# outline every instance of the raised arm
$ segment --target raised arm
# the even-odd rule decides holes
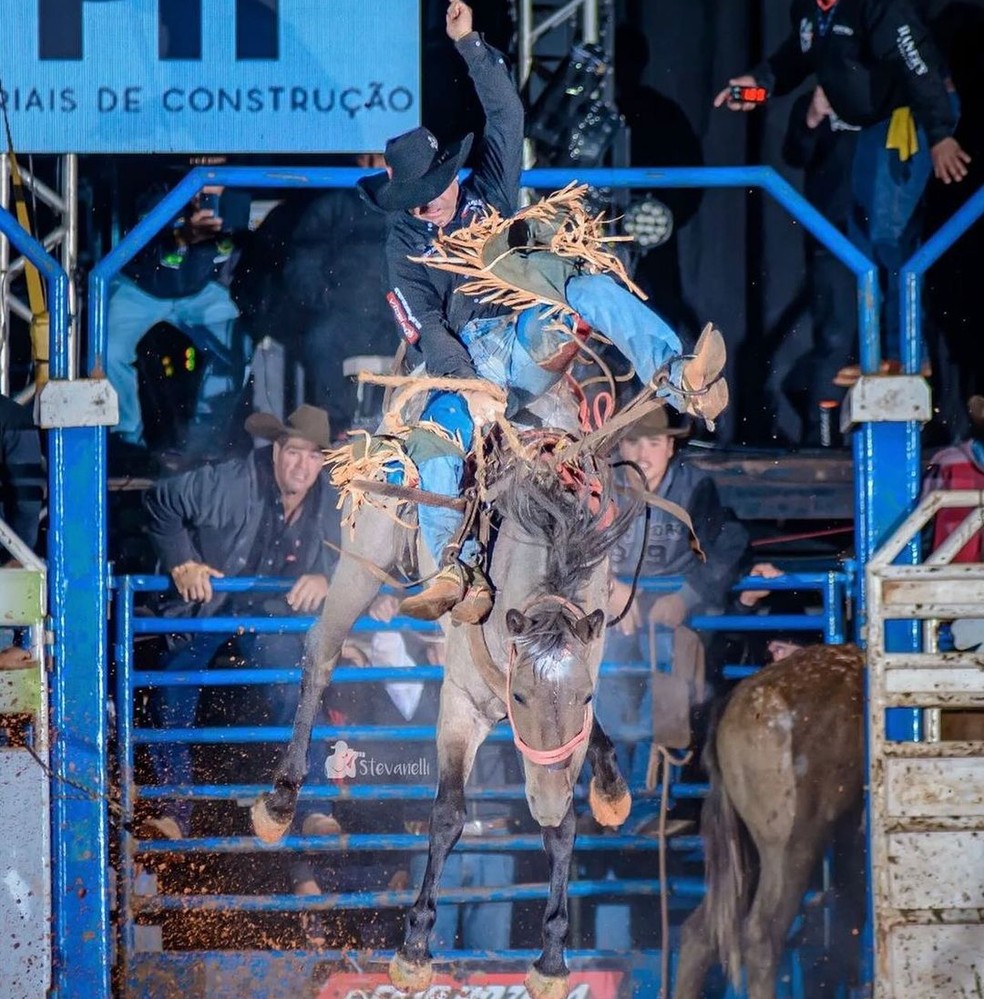
[[[447,32],[464,60],[485,113],[486,123],[474,180],[484,198],[506,216],[516,211],[522,161],[524,110],[502,54],[487,44],[473,28],[471,8],[460,0],[455,0],[449,6],[447,16]]]

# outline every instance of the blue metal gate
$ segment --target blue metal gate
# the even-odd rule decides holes
[[[50,600],[52,632],[52,756],[56,785],[53,789],[55,995],[108,997],[111,959],[109,907],[106,719],[107,669],[105,625],[109,588],[106,553],[106,419],[76,406],[71,416],[50,421]],[[684,168],[659,170],[581,170],[576,177],[566,170],[530,171],[523,182],[533,187],[558,187],[575,179],[603,187],[756,187],[767,191],[858,276],[862,371],[877,372],[879,357],[877,276],[874,267],[770,168]],[[854,434],[857,509],[856,550],[861,566],[913,503],[919,487],[918,423],[895,416],[884,422],[864,422]],[[207,183],[273,188],[350,186],[362,171],[343,169],[260,170],[249,168],[199,169],[193,171],[93,271],[90,281],[90,350],[86,370],[92,382],[103,382],[106,333],[106,294],[109,280]],[[67,351],[68,283],[66,275],[6,211],[0,210],[0,229],[44,274],[49,290],[52,384],[55,392],[69,388]],[[904,271],[904,370],[914,374],[918,363],[919,285],[925,269],[984,212],[984,191],[980,191],[916,255]],[[897,737],[920,737],[918,713],[905,711],[896,716]],[[900,650],[914,645],[914,629],[903,624],[889,643]],[[859,623],[863,622],[863,590],[859,590]],[[914,560],[914,545],[905,557]]]

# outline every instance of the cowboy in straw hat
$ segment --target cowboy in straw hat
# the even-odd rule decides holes
[[[446,30],[466,64],[487,119],[475,172],[463,183],[457,178],[472,146],[472,135],[442,149],[434,134],[421,127],[391,140],[386,147],[387,171],[359,182],[365,199],[390,217],[386,249],[390,288],[388,299],[405,339],[421,350],[428,375],[486,380],[506,390],[510,416],[540,397],[561,378],[578,350],[577,325],[604,333],[633,363],[644,382],[661,375],[659,391],[673,405],[712,422],[727,404],[727,387],[721,376],[726,354],[721,334],[709,325],[698,342],[695,356],[686,360],[677,334],[624,286],[634,287],[615,257],[604,248],[600,223],[584,210],[581,189],[571,188],[517,214],[523,142],[523,109],[503,58],[473,29],[471,8],[456,0],[447,9]],[[445,551],[459,524],[456,511],[420,506],[420,533],[442,571],[426,590],[403,601],[402,614],[432,620],[451,610],[455,621],[480,621],[491,607],[490,587],[481,572],[478,545],[470,539],[454,557]],[[469,407],[459,395],[443,392],[430,399],[422,417],[436,422],[470,446],[475,424],[484,425],[502,415],[501,393],[469,392]],[[457,495],[464,461],[459,455],[441,455],[419,464],[422,489]]]

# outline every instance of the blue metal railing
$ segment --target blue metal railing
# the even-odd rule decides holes
[[[136,635],[205,631],[233,635],[244,631],[295,632],[307,629],[313,619],[222,618],[222,628],[213,628],[208,620],[133,616],[136,594],[167,590],[167,577],[137,576],[117,579],[115,604],[118,714],[123,842],[121,852],[122,929],[124,953],[132,954],[136,918],[172,911],[300,912],[409,906],[415,895],[409,891],[358,891],[299,898],[289,894],[241,895],[192,894],[141,896],[134,892],[137,855],[282,853],[286,855],[328,850],[421,852],[427,848],[426,836],[400,833],[309,837],[288,834],[276,847],[266,847],[251,836],[223,836],[135,842],[130,827],[137,801],[241,801],[254,799],[266,786],[251,784],[135,786],[134,755],[137,744],[286,743],[291,730],[272,726],[172,729],[136,728],[132,715],[136,691],[167,687],[249,686],[300,681],[299,668],[257,669],[135,670],[133,660],[133,640]],[[734,589],[809,590],[822,596],[824,612],[772,618],[771,627],[794,628],[842,641],[848,572],[812,573],[768,579],[745,576]],[[433,800],[434,783],[412,785],[304,786],[300,796],[306,800]],[[316,726],[313,738],[434,740],[434,726]],[[441,666],[397,668],[367,666],[334,670],[332,683],[375,682],[388,679],[436,681],[444,677]],[[650,896],[660,893],[659,880],[644,878],[577,882],[571,885],[571,898]],[[504,888],[448,889],[440,895],[445,904],[546,898],[546,884],[523,884]],[[519,833],[488,838],[464,838],[460,848],[479,852],[541,851],[541,836]],[[579,837],[579,850],[655,851],[660,847],[657,837],[623,834]],[[265,579],[219,579],[212,584],[218,592],[284,592],[291,581]],[[771,618],[755,615],[702,616],[711,631],[764,630]],[[468,788],[468,799],[517,801],[526,797],[522,785],[497,788]],[[674,875],[667,884],[677,901],[701,897],[702,879]],[[702,797],[707,785],[681,782],[676,772],[670,794],[679,799]],[[675,836],[667,846],[676,853],[693,857],[700,848],[699,836]],[[648,663],[629,666],[603,664],[602,673],[650,673]],[[678,589],[681,579],[641,580],[643,590]],[[400,619],[385,623],[364,619],[358,623],[361,630],[395,630]],[[509,740],[509,728],[502,724],[491,734],[495,740]],[[435,632],[435,625],[412,622],[415,628]]]
[[[105,624],[107,607],[105,505],[97,485],[105,476],[95,445],[99,430],[91,427],[57,427],[48,432],[48,601],[53,637],[50,683],[50,725],[57,738],[51,738],[52,910],[53,927],[52,996],[109,996],[110,978],[110,927],[108,897],[108,819],[105,803],[109,783],[105,716],[106,674]],[[30,236],[4,208],[0,207],[0,232],[40,271],[48,293],[50,378],[65,379],[69,373],[69,278],[39,241]]]
[[[522,178],[525,185],[539,188],[564,185],[574,179],[604,187],[756,187],[769,193],[858,276],[859,355],[864,372],[876,371],[880,359],[878,282],[875,267],[781,178],[770,169],[758,167],[563,171],[549,170],[530,171]],[[364,171],[340,168],[271,170],[227,167],[193,170],[93,271],[90,278],[89,372],[102,372],[106,340],[106,296],[111,278],[178,214],[201,187],[212,183],[259,188],[349,187]],[[910,424],[867,424],[855,435],[856,549],[860,564],[857,624],[863,624],[863,565],[912,498],[918,479],[918,426]],[[68,553],[75,580],[86,579],[74,589],[92,595],[95,601],[80,621],[94,611],[98,619],[105,592],[99,574],[105,564],[105,430],[92,428],[92,448],[87,437],[76,451],[88,478],[75,477],[74,500],[86,507],[91,493],[97,535],[85,549]],[[906,343],[904,358],[907,370],[916,370],[919,319],[919,282],[933,252],[933,260],[982,213],[981,192],[915,258],[903,284]],[[91,816],[88,861],[79,867],[100,886],[106,881],[101,866],[104,815]],[[59,378],[68,369],[64,318],[55,303],[52,318],[52,373]],[[92,676],[88,675],[89,696],[73,688],[71,699],[85,708],[71,714],[92,732],[101,732],[101,719],[91,718]],[[98,649],[86,660],[94,663],[97,683],[103,675],[104,650]],[[56,528],[67,508],[53,504],[53,524]],[[53,609],[66,606],[64,585],[52,602]],[[95,968],[102,959],[97,947],[85,948]],[[86,993],[98,996],[103,992],[82,975]],[[81,571],[86,564],[95,575],[95,586]],[[60,634],[67,637],[75,632],[68,622]],[[56,445],[56,455],[67,461],[65,448]],[[103,772],[94,783],[105,780]]]
[[[850,241],[786,181],[770,167],[679,167],[675,168],[565,169],[535,169],[524,172],[521,183],[534,189],[560,188],[574,180],[604,188],[757,188],[769,194],[858,277],[858,310],[861,366],[865,372],[876,372],[880,361],[879,318],[880,294],[876,267]],[[198,167],[189,172],[95,267],[90,276],[89,329],[90,333],[89,366],[104,363],[106,336],[106,298],[109,281],[162,230],[166,229],[205,185],[274,189],[308,188],[348,188],[370,171],[345,167],[321,168]]]

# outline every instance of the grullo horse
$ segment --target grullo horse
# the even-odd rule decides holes
[[[621,825],[631,804],[626,784],[617,770],[613,746],[593,716],[592,701],[598,677],[608,598],[608,554],[638,511],[637,503],[623,500],[621,511],[615,512],[612,468],[589,457],[573,473],[558,474],[558,458],[517,458],[501,474],[495,489],[499,521],[489,573],[497,593],[493,612],[484,625],[449,625],[438,727],[438,788],[431,819],[429,857],[419,896],[407,915],[405,938],[389,968],[393,983],[408,993],[425,990],[433,977],[429,940],[436,916],[436,892],[445,860],[462,833],[465,814],[465,785],[478,748],[494,725],[508,717],[524,763],[526,797],[534,819],[540,824],[549,865],[549,894],[543,921],[543,949],[527,976],[527,988],[534,999],[567,996],[567,969],[564,952],[568,928],[567,884],[575,835],[573,789],[586,755],[595,773],[588,792],[595,817],[605,825]],[[301,692],[289,747],[275,774],[273,790],[253,804],[253,831],[270,843],[289,828],[305,772],[308,744],[321,697],[352,624],[368,607],[381,585],[369,562],[386,571],[396,564],[407,542],[407,530],[397,519],[398,498],[362,506],[351,532],[345,531],[343,552],[329,588],[324,611],[308,637]]]

